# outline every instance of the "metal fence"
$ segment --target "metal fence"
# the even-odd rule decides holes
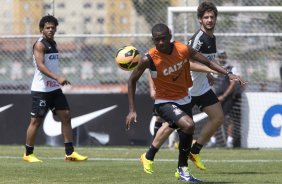
[[[126,93],[126,85],[130,72],[123,71],[117,67],[114,61],[115,52],[123,45],[133,45],[143,54],[153,46],[150,37],[150,29],[155,23],[162,22],[167,23],[167,7],[172,6],[197,6],[200,1],[181,0],[177,1],[161,0],[147,1],[141,0],[109,0],[105,1],[99,0],[90,1],[86,0],[69,1],[63,0],[42,0],[37,8],[43,8],[40,16],[53,13],[60,20],[56,39],[61,56],[60,60],[62,74],[70,80],[73,85],[64,89],[68,93]],[[236,66],[244,78],[249,81],[247,91],[279,91],[281,79],[279,69],[282,65],[282,17],[281,12],[277,13],[219,13],[216,31],[218,49],[225,49],[228,54],[229,62]],[[31,24],[25,25],[22,33],[3,32],[0,37],[0,93],[28,93],[33,75],[32,54],[32,46],[39,35],[29,34],[30,30],[39,29]],[[200,27],[195,13],[180,13],[173,17],[175,33],[181,33],[174,38],[184,42]],[[218,6],[282,6],[280,0],[266,1],[262,0],[236,1],[225,1],[215,0],[214,3]],[[137,93],[148,93],[148,88],[145,74],[138,83]],[[4,11],[0,16],[0,22],[7,18]],[[14,20],[10,24],[21,24],[19,20]],[[37,22],[34,17],[26,19]],[[32,12],[27,16],[33,16]],[[33,1],[25,0],[29,3]]]

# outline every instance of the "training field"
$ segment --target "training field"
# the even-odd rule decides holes
[[[27,183],[31,184],[46,183],[50,184],[55,183],[77,183],[81,184],[85,183],[122,184],[155,184],[184,183],[174,179],[174,172],[176,167],[178,151],[162,148],[156,156],[155,165],[155,171],[153,175],[149,175],[143,172],[143,169],[139,161],[139,156],[148,149],[145,147],[80,147],[75,149],[81,153],[89,156],[89,160],[85,162],[65,162],[63,159],[64,147],[49,147],[37,146],[35,152],[38,157],[43,160],[43,163],[27,163],[22,160],[22,155],[25,147],[21,146],[0,146],[0,183]],[[190,168],[194,176],[205,181],[205,183],[222,183],[226,184],[237,183],[282,183],[282,150],[228,149],[211,149],[203,148],[202,155],[207,167],[207,171],[199,171],[189,160]]]

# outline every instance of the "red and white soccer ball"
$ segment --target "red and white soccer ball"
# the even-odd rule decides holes
[[[137,67],[141,57],[139,52],[135,47],[131,46],[126,46],[122,48],[120,48],[117,52],[117,53],[115,57],[115,60],[118,66],[122,69],[128,71],[134,70]]]

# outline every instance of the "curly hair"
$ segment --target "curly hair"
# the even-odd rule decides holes
[[[50,23],[54,23],[56,27],[57,26],[59,25],[58,22],[57,18],[53,17],[55,16],[49,15],[45,15],[47,16],[42,17],[39,23],[39,28],[42,29],[44,28],[45,23],[49,22]]]
[[[198,6],[197,13],[198,18],[202,18],[205,12],[208,11],[213,11],[215,15],[215,17],[217,17],[218,11],[215,5],[211,2],[204,2],[202,3]]]

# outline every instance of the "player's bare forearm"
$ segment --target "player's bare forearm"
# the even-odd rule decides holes
[[[193,71],[199,72],[212,73],[219,73],[215,71],[205,65],[203,65],[196,63],[192,61],[190,61],[190,70]]]
[[[192,60],[198,61],[199,62],[213,70],[219,73],[226,75],[227,73],[227,71],[222,67],[215,62],[211,62],[202,54],[191,47],[188,46],[190,50],[191,54],[190,56]]]
[[[234,91],[235,85],[236,85],[236,81],[235,80],[231,80],[229,85],[227,89],[225,90],[222,96],[224,97],[222,98],[225,98]]]
[[[126,118],[126,129],[129,130],[130,128],[131,123],[136,120],[135,103],[135,97],[136,81],[132,76],[132,74],[128,81],[128,98],[129,112]]]
[[[198,52],[194,49],[189,46],[188,47],[191,53],[190,55],[190,59],[195,60],[205,65],[211,69],[215,71],[216,71],[221,74],[226,75],[228,76],[230,80],[237,80],[242,85],[246,84],[247,82],[240,78],[240,76],[235,75],[231,73],[225,69],[215,62],[212,62],[208,60],[205,56]]]
[[[141,59],[141,63],[137,66],[137,68],[133,70],[128,81],[128,94],[129,112],[126,118],[126,126],[127,130],[129,129],[131,124],[135,122],[137,122],[137,116],[135,108],[135,98],[136,84],[139,79],[143,73],[144,73],[145,69],[149,67],[149,62],[147,58],[148,57],[143,56]]]
[[[135,111],[135,94],[136,86],[136,82],[134,82],[131,80],[129,80],[128,83],[128,99],[129,111]]]
[[[216,71],[221,74],[226,75],[227,75],[228,72],[225,70],[227,69],[225,69],[218,64],[214,61],[213,62],[209,62],[208,67],[215,71]]]

